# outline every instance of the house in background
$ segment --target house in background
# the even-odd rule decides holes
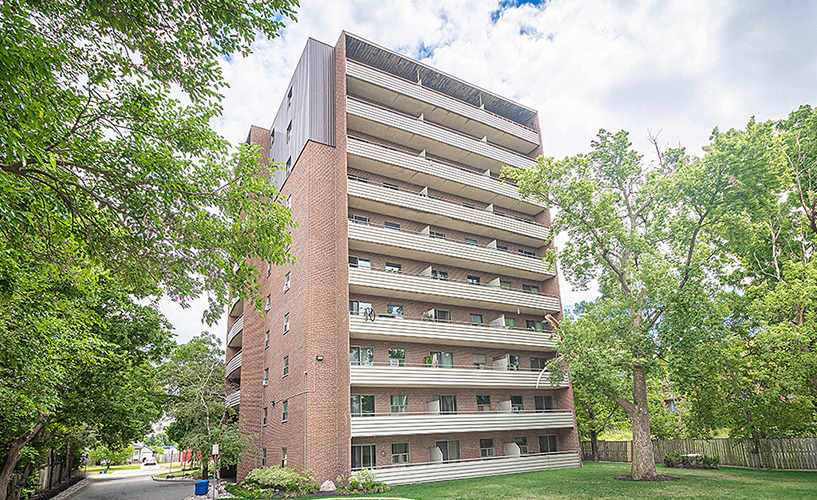
[[[145,459],[154,457],[154,453],[152,449],[142,443],[134,443],[132,444],[134,451],[130,462],[137,462],[142,463]]]
[[[542,260],[550,245],[550,213],[542,201],[521,198],[516,186],[499,178],[502,167],[530,167],[543,152],[536,111],[344,31],[335,46],[309,39],[270,128],[251,126],[248,142],[259,146],[264,160],[284,165],[271,179],[282,191],[277,202],[289,208],[297,225],[289,251],[299,257],[293,265],[276,267],[260,261],[253,262],[261,274],[264,311],[245,310],[243,297],[233,298],[228,321],[226,365],[228,404],[238,409],[243,432],[257,436],[254,450],[245,454],[237,470],[239,481],[253,468],[277,465],[313,470],[319,482],[368,467],[390,485],[581,466],[570,379],[554,383],[545,375],[537,389],[537,375],[554,354],[555,339],[545,316],[562,317],[556,268]]]

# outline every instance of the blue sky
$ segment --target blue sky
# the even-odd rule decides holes
[[[745,2],[714,0],[595,0],[499,1],[431,0],[327,1],[302,0],[297,23],[291,23],[276,40],[258,40],[250,57],[233,57],[222,63],[230,88],[225,94],[224,116],[214,124],[231,142],[243,141],[251,124],[269,127],[308,36],[334,45],[343,29],[418,59],[449,73],[538,110],[545,154],[558,157],[585,152],[598,129],[630,130],[633,143],[647,156],[651,154],[648,132],[660,132],[659,141],[666,145],[685,145],[690,153],[700,153],[713,128],[743,127],[752,115],[761,120],[783,117],[803,103],[817,104],[817,31],[812,26],[817,17],[817,2]],[[200,322],[203,300],[184,310],[164,299],[162,308],[184,342],[205,327]],[[563,302],[566,306],[595,296],[596,290],[575,291],[562,279]],[[224,324],[212,328],[223,335]]]

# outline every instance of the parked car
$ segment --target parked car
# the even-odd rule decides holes
[[[146,466],[153,465],[157,465],[157,462],[155,458],[154,457],[150,457],[145,459],[143,464]]]

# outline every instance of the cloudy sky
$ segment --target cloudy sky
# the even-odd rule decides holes
[[[308,37],[334,45],[343,29],[538,110],[545,155],[559,157],[585,151],[598,129],[629,130],[634,145],[649,155],[648,132],[658,133],[661,144],[686,146],[691,153],[700,152],[713,128],[743,127],[752,115],[761,120],[784,117],[801,104],[817,104],[817,2],[758,2],[703,0],[604,1],[600,0],[503,1],[495,0],[377,0],[373,1],[301,0],[297,23],[291,22],[277,39],[257,41],[252,56],[222,62],[230,87],[224,103],[225,116],[214,125],[232,142],[243,141],[251,124],[269,127]],[[164,300],[161,306],[183,343],[204,328],[200,321],[203,302],[185,310]],[[593,292],[573,292],[569,284],[562,282],[563,303],[567,306],[593,296]],[[223,323],[213,330],[224,333]]]

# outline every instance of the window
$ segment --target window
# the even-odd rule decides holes
[[[265,386],[269,384],[269,368],[265,368],[264,371],[263,385]]]
[[[405,349],[392,349],[388,349],[389,361],[389,366],[405,366]]]
[[[509,329],[512,329],[516,327],[516,322],[515,318],[511,318],[505,317],[504,319],[505,327]]]
[[[526,329],[530,331],[543,332],[543,322],[541,321],[530,320],[526,320]]]
[[[446,238],[445,234],[443,233],[433,231],[429,231],[429,236],[432,238],[440,239],[445,240]]]
[[[448,272],[446,271],[442,271],[434,269],[432,269],[432,271],[431,275],[433,279],[442,280],[448,281]]]
[[[403,305],[396,305],[388,304],[386,310],[387,308],[387,315],[397,318],[403,318]]]
[[[283,291],[286,292],[290,289],[290,272],[289,272],[285,275]]]
[[[440,396],[434,396],[433,401],[440,401],[440,414],[457,414],[457,405],[456,396],[452,395],[444,395]]]
[[[292,206],[292,195],[288,195],[285,199],[285,207],[289,210],[291,210]]]
[[[510,281],[506,281],[500,280],[500,288],[509,290],[512,289],[512,284]]]
[[[293,89],[291,87],[287,95],[287,108],[289,109],[291,105],[293,93]]]
[[[267,262],[267,276],[268,278],[271,274],[271,263],[269,262]]]
[[[474,209],[476,208],[475,205],[468,203],[463,202],[462,205],[462,206],[466,208]]]
[[[548,410],[553,410],[553,400],[552,396],[535,396],[535,411],[539,413],[544,412]]]
[[[508,370],[515,371],[519,371],[520,367],[519,360],[519,356],[517,355],[509,355],[508,358]]]
[[[480,285],[480,277],[478,276],[467,275],[467,282],[470,284]]]
[[[530,357],[531,367],[531,371],[538,372],[544,369],[549,362],[549,358],[539,357]]]
[[[352,445],[351,461],[352,463],[352,470],[360,470],[366,468],[372,468],[375,464],[375,445]]]
[[[265,467],[266,466],[267,456],[267,451],[265,447],[263,450],[262,448],[262,454],[261,461],[262,467]]]
[[[398,273],[402,273],[402,265],[398,263],[394,263],[386,262],[385,265],[385,271],[387,272]]]
[[[511,399],[511,403],[512,411],[515,412],[520,412],[524,411],[523,401],[523,397],[521,396],[511,396],[510,401]]]
[[[348,216],[348,220],[351,222],[358,224],[364,225],[368,225],[370,224],[370,220],[368,217],[350,214]]]
[[[559,451],[557,449],[557,440],[555,435],[548,435],[544,436],[538,436],[540,453],[546,453]]]
[[[385,223],[384,221],[384,228],[387,229],[396,231],[400,231],[400,224],[398,223],[390,222],[386,221]]]
[[[453,353],[449,352],[431,351],[430,354],[433,360],[431,365],[434,366],[444,368],[453,368]]]
[[[350,300],[349,303],[350,314],[357,315],[366,312],[368,308],[373,310],[372,304],[368,302],[358,301],[354,301]]]
[[[360,258],[352,256],[348,257],[349,266],[354,268],[371,269],[371,261],[368,259]]]
[[[477,407],[477,412],[491,412],[491,399],[490,395],[476,395]]]
[[[271,295],[268,295],[265,300],[265,305],[264,309],[265,311],[269,311],[271,308]]]
[[[480,457],[490,457],[494,456],[494,444],[492,438],[488,438],[479,440],[480,444]]]
[[[369,366],[373,365],[373,348],[369,347],[350,346],[350,365],[364,365]]]
[[[348,173],[347,174],[347,179],[350,180],[365,183],[369,183],[369,178],[360,176],[356,174]]]
[[[267,424],[268,413],[268,409],[266,406],[263,410],[263,423],[262,425],[266,426]]]
[[[535,295],[539,295],[539,287],[534,285],[523,284],[522,289],[523,293],[526,293]]]
[[[506,215],[505,213],[500,211],[494,210],[493,213],[498,216],[505,217]]]
[[[281,467],[286,467],[287,465],[287,448],[283,446],[281,456],[282,456],[281,463]]]
[[[290,156],[287,160],[286,165],[286,173],[287,179],[291,173],[292,169],[292,160]]]
[[[357,417],[364,416],[374,416],[375,410],[375,406],[374,395],[360,395],[352,394],[350,397],[351,416]]]
[[[267,330],[265,334],[265,349],[269,347],[270,341],[270,330]]]
[[[283,373],[282,377],[284,377],[288,375],[289,371],[289,359],[286,355],[283,359]]]
[[[474,367],[478,369],[487,369],[487,360],[485,354],[472,354],[473,363]]]
[[[536,256],[534,252],[518,249],[518,255],[530,258],[536,258]]]
[[[392,451],[392,464],[409,463],[409,443],[394,443],[391,445]]]
[[[390,395],[390,409],[391,413],[408,413],[407,402],[407,395]]]
[[[383,187],[388,189],[397,190],[399,189],[397,185],[383,182]]]
[[[451,312],[446,310],[442,310],[434,309],[434,317],[436,322],[448,323],[452,322]]]
[[[271,148],[275,141],[275,130],[274,127],[271,131],[270,136],[271,143],[270,146]]]
[[[444,462],[459,460],[460,458],[460,446],[459,441],[436,441],[435,445],[442,453],[442,458]]]
[[[428,198],[434,200],[441,201],[445,201],[445,198],[439,195],[433,194],[428,194]]]
[[[501,245],[497,245],[496,248],[499,251],[507,253],[509,252],[509,248],[506,246]]]
[[[527,436],[520,436],[514,438],[514,442],[516,443],[520,450],[521,455],[522,454],[526,454],[528,453],[528,449]]]
[[[286,142],[289,143],[291,139],[292,131],[292,122],[290,121],[286,130]]]
[[[465,238],[465,244],[471,246],[478,246],[478,241],[475,239],[473,239]]]
[[[282,422],[287,422],[288,418],[288,401],[283,401],[282,406]]]
[[[484,324],[483,315],[481,314],[477,314],[471,313],[470,316],[470,322],[472,326],[483,326]]]
[[[290,327],[290,322],[289,313],[284,314],[284,320],[283,333],[285,334],[289,331]]]

